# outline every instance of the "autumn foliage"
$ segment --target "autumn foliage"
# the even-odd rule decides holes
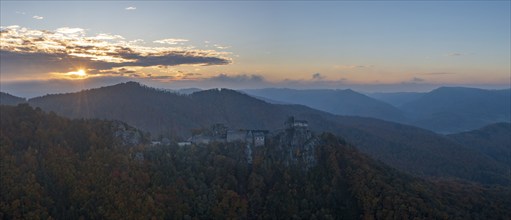
[[[149,146],[145,144],[127,146],[115,136],[118,122],[98,120],[71,120],[24,105],[14,107],[1,106],[0,155],[0,219],[361,219],[505,219],[511,216],[511,196],[509,187],[486,188],[479,185],[448,181],[431,182],[403,174],[363,155],[342,140],[330,134],[324,134],[319,137],[320,142],[316,149],[317,165],[309,170],[302,169],[299,164],[287,165],[279,153],[278,141],[269,138],[265,147],[254,148],[252,164],[247,163],[243,143],[217,143],[179,147],[174,144],[167,146]]]

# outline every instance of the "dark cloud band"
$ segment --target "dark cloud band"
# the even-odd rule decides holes
[[[229,53],[210,50],[199,50],[192,47],[149,47],[137,45],[124,41],[123,36],[102,34],[94,37],[85,37],[85,30],[78,28],[60,28],[54,31],[38,30],[32,30],[15,26],[1,28],[2,33],[0,52],[3,73],[25,73],[37,68],[39,73],[58,72],[67,72],[78,67],[85,68],[98,73],[102,73],[113,68],[137,66],[138,67],[191,65],[225,65],[231,63],[231,58],[228,57]]]

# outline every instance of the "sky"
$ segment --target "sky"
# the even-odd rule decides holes
[[[71,91],[129,81],[136,81],[159,88],[175,89],[192,87],[205,88],[225,87],[237,89],[266,87],[352,89],[369,92],[380,91],[427,91],[440,86],[463,86],[487,88],[509,88],[511,81],[511,1],[314,1],[251,1],[247,2],[217,1],[72,1],[0,1],[1,34],[0,43],[0,90],[22,96],[31,96]]]

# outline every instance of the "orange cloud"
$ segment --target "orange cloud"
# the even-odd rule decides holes
[[[114,68],[131,66],[138,67],[192,65],[223,65],[231,63],[230,53],[211,50],[201,50],[190,47],[150,47],[140,45],[141,40],[127,41],[122,36],[102,33],[91,37],[86,35],[86,31],[81,28],[71,28],[67,27],[59,28],[54,31],[40,30],[34,30],[17,26],[1,27],[0,50],[2,57],[2,72],[27,72],[19,69],[27,67],[19,64],[30,60],[29,66],[40,65],[39,71],[47,69],[47,72],[63,72],[76,71],[76,66],[86,67],[90,72],[100,74],[102,70],[106,70]],[[165,42],[185,42],[185,39],[166,39]]]

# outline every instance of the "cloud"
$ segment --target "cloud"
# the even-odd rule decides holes
[[[337,70],[349,70],[354,69],[371,68],[375,66],[373,65],[334,65],[333,68]]]
[[[321,80],[325,78],[324,76],[319,73],[315,73],[312,75],[312,79],[315,80]]]
[[[188,40],[186,39],[181,39],[171,38],[167,38],[169,39],[164,39],[153,41],[154,43],[167,44],[173,45],[180,44],[185,43],[183,42],[188,42]]]
[[[53,40],[53,39],[57,40],[62,39],[68,39],[70,40],[79,38],[83,38],[85,35],[85,30],[81,28],[62,27],[55,30],[55,31],[52,36],[51,31],[42,31],[38,32],[38,30],[33,30],[30,32],[32,30],[28,30],[29,32],[26,32],[27,28],[21,28],[19,32],[9,32],[12,34],[16,33],[17,34],[21,34],[16,36],[10,35],[13,37],[29,37],[32,35],[29,33],[35,33],[38,35],[48,35],[49,38]]]
[[[127,7],[126,6],[125,10],[135,10],[138,8],[131,6]]]
[[[251,75],[244,74],[234,75],[220,74],[207,79],[205,80],[214,82],[241,83],[259,83],[265,81],[264,77],[260,75],[250,74]]]
[[[98,40],[124,40],[125,38],[119,35],[114,35],[102,33],[99,34],[94,37],[89,38],[91,39]]]
[[[114,68],[106,70],[100,70],[99,72],[103,74],[109,73],[110,74],[115,75],[119,75],[123,76],[126,75],[135,74],[138,72],[134,69],[132,69],[124,67],[119,67],[121,68]]]
[[[338,88],[338,87],[346,85],[349,81],[345,78],[340,78],[342,79],[334,80],[303,80],[286,79],[282,81],[277,82],[273,83],[279,86],[277,87],[296,88]]]
[[[54,31],[42,30],[34,30],[17,26],[1,27],[0,50],[2,75],[17,74],[30,72],[34,73],[67,72],[74,70],[79,66],[100,75],[102,70],[109,70],[113,68],[130,67],[170,66],[185,65],[223,65],[231,63],[230,53],[211,50],[202,50],[179,47],[149,47],[140,45],[140,40],[128,41],[120,35],[104,34],[88,37],[86,31],[81,28],[62,27]]]
[[[446,75],[455,74],[457,73],[447,72],[432,72],[430,73],[420,73],[420,75]]]
[[[416,83],[420,82],[424,82],[425,80],[421,78],[415,77],[414,77],[409,81],[412,82]]]
[[[213,88],[224,87],[236,89],[246,88],[250,88],[263,87],[271,84],[262,75],[250,74],[220,74],[212,76],[203,76],[198,73],[182,73],[180,74],[176,74],[175,78],[171,80],[160,79],[159,82],[170,82],[174,86],[182,88],[187,87]]]
[[[446,55],[448,56],[460,56],[464,55],[464,54],[457,52],[453,52],[448,54]]]
[[[31,18],[33,18],[39,20],[45,19],[43,18],[45,17],[35,15]]]
[[[212,45],[216,48],[221,50],[230,48],[230,46],[224,46],[217,44]]]

